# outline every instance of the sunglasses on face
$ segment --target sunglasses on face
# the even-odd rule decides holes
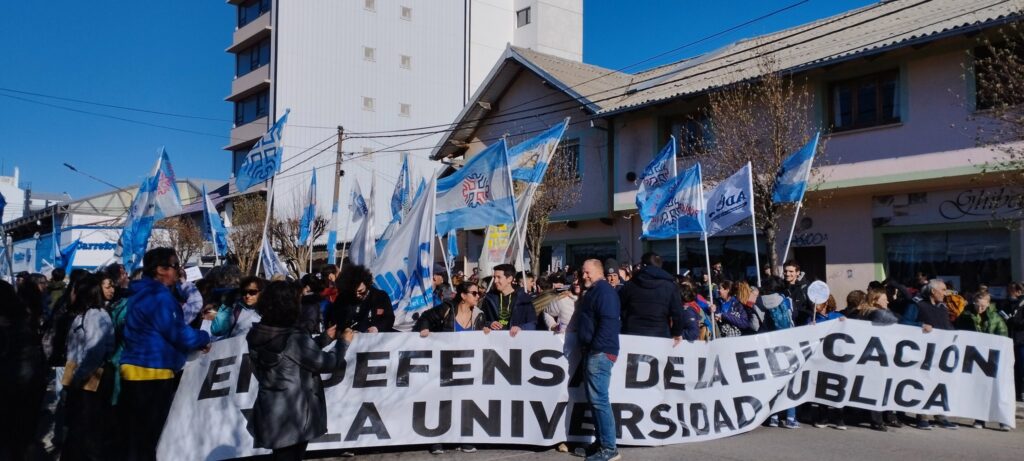
[[[181,268],[181,267],[180,263],[176,263],[172,264],[169,264],[163,267],[167,267],[176,270],[180,270]]]
[[[261,292],[258,290],[245,290],[244,293],[245,295],[250,296],[256,296]]]

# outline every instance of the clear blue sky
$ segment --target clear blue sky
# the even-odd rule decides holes
[[[0,16],[0,43],[5,44],[0,60],[0,161],[7,176],[15,165],[21,167],[21,179],[40,192],[66,192],[77,198],[104,191],[108,187],[63,168],[64,161],[116,185],[136,184],[153,166],[159,146],[166,146],[179,177],[227,179],[230,166],[229,154],[220,148],[227,143],[232,107],[222,99],[228,94],[234,69],[233,57],[223,51],[230,43],[236,9],[220,0],[180,0],[169,2],[53,0],[46,2],[6,2],[4,14]],[[720,0],[716,1],[648,0],[584,0],[584,61],[617,70],[795,3],[800,0]],[[625,70],[633,72],[705,52],[739,39],[782,29],[874,2],[870,0],[812,0],[784,12],[727,34]],[[15,90],[188,116],[177,117],[98,106],[8,91]],[[161,128],[52,107],[56,106],[174,128]]]

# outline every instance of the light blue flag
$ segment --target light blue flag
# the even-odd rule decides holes
[[[649,222],[656,214],[660,205],[664,202],[671,191],[666,186],[673,177],[673,169],[676,156],[677,143],[673,135],[668,142],[645,169],[638,180],[639,184],[635,202],[642,221]]]
[[[564,134],[570,119],[566,118],[563,122],[552,127],[538,135],[509,148],[508,153],[513,180],[534,183],[541,183],[545,174],[551,157]]]
[[[454,262],[459,254],[458,247],[457,235],[455,231],[449,233],[447,237],[447,246],[448,256],[450,260],[450,265],[454,265]]]
[[[203,201],[204,225],[203,224],[204,239],[212,242],[218,256],[225,257],[228,251],[228,244],[227,231],[212,201],[208,196],[205,185],[202,186]]]
[[[426,181],[422,179],[421,178],[421,182],[420,182],[414,195],[413,201],[414,201],[418,200],[420,196],[426,189]]]
[[[666,199],[658,207],[651,220],[644,220],[642,225],[643,237],[650,238],[667,238],[686,233],[702,233],[705,229],[705,221],[703,209],[701,168],[699,162],[692,167],[680,173],[667,184],[669,192]]]
[[[338,213],[338,207],[337,200],[335,200],[332,206],[332,211],[327,241],[327,264],[335,264],[336,260],[337,233]]]
[[[374,284],[389,295],[395,315],[394,328],[400,331],[410,331],[414,325],[419,314],[433,306],[433,296],[432,271],[434,260],[434,247],[436,194],[423,193],[413,204],[404,222],[398,227],[389,243],[371,264],[369,269],[374,276]],[[427,190],[435,190],[435,180],[432,177]]]
[[[131,272],[141,264],[155,222],[165,216],[172,215],[181,210],[180,201],[177,197],[176,179],[166,151],[162,149],[150,176],[143,179],[129,209],[115,255],[120,258],[127,271]]]
[[[250,150],[243,161],[236,178],[236,186],[239,192],[244,192],[252,186],[270,179],[279,171],[281,164],[281,157],[283,149],[282,138],[284,128],[288,118],[289,110],[285,112],[270,129]]]
[[[62,268],[67,264],[63,259],[63,253],[60,249],[61,239],[61,226],[58,220],[58,213],[55,211],[51,217],[52,219],[52,233],[51,231],[52,246],[54,249],[54,268],[58,267]]]
[[[810,174],[813,158],[816,151],[820,135],[819,131],[805,146],[784,160],[776,176],[776,182],[772,199],[774,203],[798,203],[802,201]]]
[[[350,205],[353,209],[353,216],[361,220],[351,243],[349,251],[349,258],[352,263],[365,266],[369,266],[376,257],[374,221],[374,209],[371,205],[375,203],[375,175],[372,179],[368,201],[362,194],[358,181],[354,184],[352,192],[353,196]]]
[[[708,236],[714,235],[734,225],[743,220],[751,217],[753,213],[753,191],[752,186],[751,165],[749,161],[747,164],[727,179],[721,181],[706,197],[705,211],[706,221],[706,231]]]
[[[62,267],[67,273],[73,267],[76,254],[81,242],[80,239],[77,239],[70,244],[59,251],[60,257],[61,265],[56,267]]]
[[[312,227],[316,216],[316,207],[317,203],[316,194],[316,171],[314,167],[312,171],[312,176],[309,191],[307,204],[303,211],[299,225],[299,230],[298,245],[305,245],[310,244],[310,239],[312,231]]]
[[[6,198],[2,195],[4,194],[0,193],[0,223],[3,223],[4,219],[3,217],[5,209],[7,203]]]
[[[155,181],[154,189],[152,199],[156,205],[157,220],[167,216],[174,216],[181,213],[182,207],[175,174],[168,155],[165,149],[161,147],[157,170],[154,181]]]
[[[488,147],[473,157],[458,171],[437,181],[437,217],[436,230],[439,236],[456,229],[479,228],[499,224],[509,224],[515,222],[515,201],[513,195],[506,144],[504,138]]]
[[[264,237],[260,252],[261,264],[261,268],[266,279],[270,279],[277,275],[289,276],[289,272],[288,268],[281,260],[270,244],[270,240]]]
[[[392,221],[401,222],[404,215],[411,203],[411,193],[410,180],[408,166],[408,157],[405,156],[400,173],[396,182],[395,189],[391,198]]]

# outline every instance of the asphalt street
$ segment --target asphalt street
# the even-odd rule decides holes
[[[697,460],[701,461],[734,460],[780,461],[801,460],[830,461],[872,460],[987,461],[1009,460],[1020,461],[1024,458],[1024,407],[1018,403],[1017,428],[1009,433],[994,430],[994,424],[987,429],[972,429],[968,420],[957,420],[961,426],[955,430],[933,428],[930,432],[908,427],[890,429],[884,433],[874,431],[865,426],[851,426],[845,431],[828,428],[816,428],[805,424],[799,429],[787,429],[762,427],[748,433],[714,441],[655,447],[621,448],[623,460]],[[424,447],[408,447],[408,449],[390,449],[386,452],[359,453],[356,458],[342,458],[328,457],[324,459],[355,459],[369,461],[457,460],[462,461],[514,460],[578,460],[582,459],[552,449],[523,450],[506,447],[499,449],[481,447],[475,454],[449,451],[442,455],[430,455]],[[307,457],[318,456],[310,452]]]

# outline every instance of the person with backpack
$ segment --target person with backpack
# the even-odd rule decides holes
[[[209,330],[213,336],[222,339],[238,336],[243,336],[251,329],[252,325],[260,321],[260,314],[254,309],[264,285],[264,280],[254,276],[249,276],[241,279],[239,283],[239,297],[231,306],[223,305],[219,308]]]
[[[760,289],[760,293],[756,303],[756,313],[761,321],[760,331],[779,331],[795,327],[793,302],[786,295],[786,287],[782,280],[776,276],[772,276],[765,279]],[[801,427],[796,419],[796,407],[785,409],[785,421],[782,422],[781,427],[789,429],[795,429]],[[771,416],[768,423],[768,427],[780,427],[780,416],[784,412],[779,412]]]
[[[113,322],[104,308],[105,301],[100,276],[90,275],[75,284],[72,302],[68,309],[73,318],[68,336],[67,355],[63,384],[67,390],[66,416],[68,436],[60,459],[105,460],[111,455],[109,444],[109,425],[112,420],[110,398],[112,387],[111,371],[107,369],[108,360],[114,348]]]

